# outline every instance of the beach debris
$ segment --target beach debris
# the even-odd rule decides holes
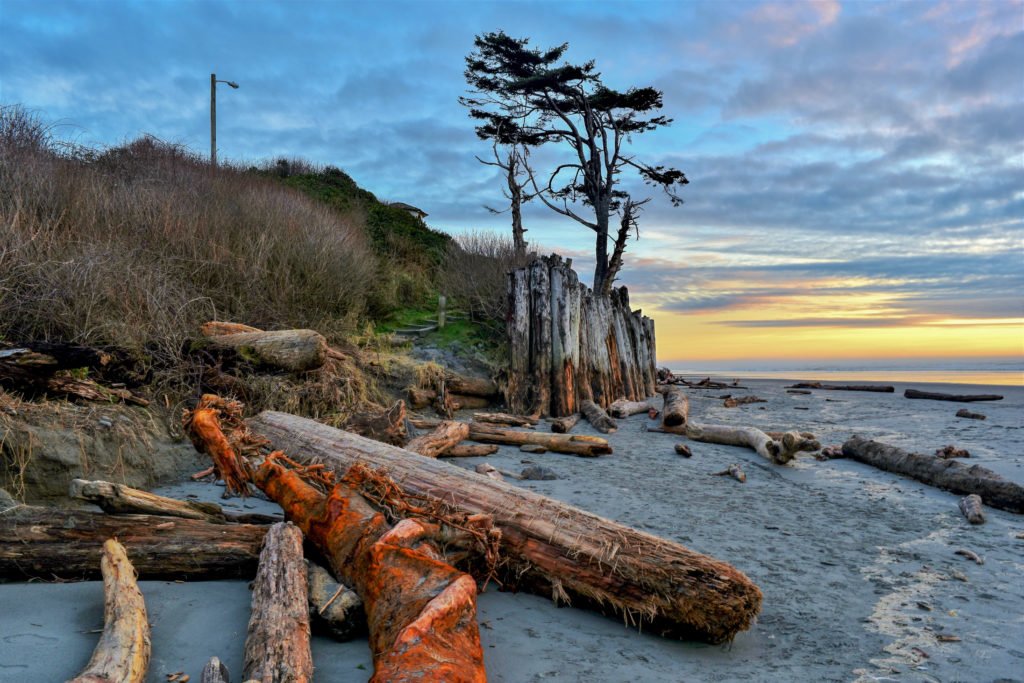
[[[942,459],[959,458],[971,458],[970,452],[965,449],[958,448],[952,445],[948,445],[936,450],[934,454],[937,457]]]
[[[688,458],[692,457],[692,452],[688,445],[681,443],[677,443],[674,448],[676,453],[685,457]]]
[[[774,439],[763,431],[753,427],[739,427],[720,425],[699,424],[691,422],[686,425],[685,435],[692,440],[710,443],[748,447],[772,462],[781,465],[788,463],[802,450],[817,450],[817,442],[808,439],[793,431],[782,433],[781,439]]]
[[[152,515],[114,515],[95,512],[45,507],[19,506],[0,513],[0,579],[62,579],[81,580],[98,576],[100,568],[96,561],[98,549],[107,538],[118,538],[130,554],[135,570],[142,579],[157,579],[253,577],[266,529],[266,525],[213,523],[208,521]]]
[[[746,483],[746,476],[741,467],[737,464],[730,464],[726,470],[714,473],[714,476],[730,476],[738,481],[742,483]]]
[[[968,576],[958,570],[954,569],[949,572],[951,577],[962,582],[969,582]]]
[[[1003,396],[991,394],[967,395],[950,394],[946,393],[921,391],[912,389],[907,389],[904,393],[904,397],[910,399],[922,399],[943,401],[960,402],[995,401],[1003,400]]]
[[[214,656],[207,663],[204,667],[201,674],[200,683],[230,683],[230,676],[228,668],[220,661],[218,657]],[[167,679],[170,681],[170,674]]]
[[[813,433],[802,431],[798,433],[801,440],[796,447],[798,451],[808,452],[812,452],[820,450],[821,446]],[[786,432],[772,431],[765,433],[772,439],[779,441],[786,439]]]
[[[104,590],[104,628],[90,661],[82,672],[67,683],[94,683],[98,681],[116,681],[120,683],[141,683],[145,680],[151,652],[150,631],[144,600],[136,581],[136,573],[124,547],[116,539],[110,538],[104,542],[100,563]]]
[[[824,461],[843,458],[842,445],[830,445],[821,449],[821,451],[814,456],[816,460]]]
[[[345,420],[342,427],[346,430],[368,438],[396,445],[403,445],[410,439],[406,425],[406,406],[404,401],[400,400],[383,410],[363,410],[355,413]]]
[[[541,444],[550,451],[588,457],[594,457],[611,453],[612,449],[606,440],[600,437],[585,435],[575,435],[529,431],[522,431],[474,422],[470,424],[469,439],[477,442],[521,446],[525,444]]]
[[[305,372],[322,367],[330,354],[326,338],[310,328],[272,331],[255,331],[207,335],[200,341],[193,341],[192,348],[197,350],[201,348],[222,356],[230,356],[228,360],[293,372]]]
[[[943,643],[950,643],[961,642],[961,638],[955,635],[949,634],[936,634],[936,641]]]
[[[397,492],[422,506],[438,505],[452,515],[491,515],[500,546],[502,562],[496,566],[497,576],[507,590],[524,590],[580,605],[602,605],[606,614],[630,614],[643,629],[669,636],[719,643],[730,641],[739,631],[749,628],[761,605],[762,593],[746,576],[728,564],[688,549],[673,541],[657,538],[526,489],[488,480],[428,458],[411,457],[407,451],[357,437],[307,418],[267,410],[249,421],[247,425],[300,463],[322,462],[328,470],[344,475],[356,463],[390,472]],[[530,437],[542,436],[537,432],[521,432]]]
[[[988,506],[1024,514],[1024,487],[1006,479],[994,472],[978,465],[968,466],[955,459],[942,459],[927,455],[911,453],[892,446],[854,436],[843,444],[843,452],[846,457],[888,471],[907,476],[927,484],[962,495],[978,494]]]
[[[444,420],[435,429],[410,441],[405,447],[406,449],[427,457],[435,458],[443,454],[452,447],[457,445],[469,436],[469,425],[463,422]]]
[[[787,394],[808,395],[812,394],[813,392],[809,390],[803,389],[787,389],[786,392]]]
[[[606,412],[606,411],[594,402],[589,400],[584,400],[580,402],[580,408],[584,417],[594,428],[603,433],[614,433],[618,428],[617,423]]]
[[[959,549],[954,552],[954,554],[962,556],[968,559],[973,561],[979,565],[984,565],[984,560],[978,554],[970,550],[966,549]]]
[[[313,667],[310,640],[310,621],[307,570],[303,557],[303,535],[299,528],[290,522],[282,522],[269,527],[261,553],[258,571],[252,585],[251,612],[244,649],[243,681],[253,680],[277,683],[312,681]]]
[[[539,422],[539,418],[528,416],[511,415],[506,413],[486,413],[478,412],[473,414],[473,419],[475,422],[520,427],[535,427]]]
[[[499,481],[503,481],[504,477],[502,473],[495,467],[487,463],[481,463],[475,466],[475,471],[480,474]]]
[[[565,417],[553,419],[551,420],[552,432],[566,434],[564,433],[569,433],[582,417],[580,413],[576,413]]]
[[[91,481],[80,479],[74,479],[69,486],[69,497],[94,503],[106,512],[112,514],[147,514],[203,520],[215,523],[225,523],[228,518],[220,505],[195,501],[182,501],[154,494],[124,485],[101,481]]]
[[[555,480],[559,479],[555,472],[549,468],[537,465],[532,465],[523,469],[519,477],[524,480]]]
[[[480,457],[492,455],[498,452],[500,446],[485,444],[459,444],[448,449],[439,455],[440,458],[464,457]]]
[[[1021,532],[1016,534],[1015,538],[1019,540],[1024,540],[1024,532]]]
[[[927,611],[933,611],[933,607],[929,603],[922,601],[916,601],[916,605],[921,609]]]
[[[664,406],[662,412],[662,426],[670,432],[673,428],[684,429],[688,420],[690,407],[688,398],[679,387],[669,386],[663,389]]]
[[[31,342],[15,348],[0,348],[0,385],[30,396],[39,395],[106,403],[130,403],[142,406],[149,406],[149,401],[126,388],[126,381],[136,387],[141,381],[142,374],[137,366],[138,362],[131,353],[120,349],[100,349],[58,342]],[[8,407],[5,412],[16,414],[16,410]]]
[[[547,452],[547,448],[543,445],[539,444],[524,444],[520,447],[520,451],[523,452],[537,454],[542,454]]]
[[[621,397],[610,405],[607,412],[613,417],[618,418],[626,418],[633,415],[643,413],[649,413],[652,407],[649,401],[631,401]]]
[[[407,391],[407,399],[409,406],[415,410],[420,410],[431,406],[437,398],[437,392],[431,389],[416,387],[410,387]]]
[[[894,393],[894,387],[889,385],[839,385],[827,384],[819,382],[802,382],[786,387],[788,389],[816,389],[821,390],[844,391],[872,392],[881,393]]]
[[[651,419],[655,419],[659,416],[659,412],[656,408],[652,407],[648,410],[648,418]]]
[[[766,403],[768,400],[753,396],[744,396],[746,397],[734,398],[725,398],[723,405],[727,408],[731,408],[753,403]]]
[[[971,494],[961,499],[959,503],[959,509],[967,520],[973,525],[984,524],[986,520],[983,510],[981,497],[976,494]]]
[[[366,620],[362,600],[354,590],[336,580],[327,569],[317,563],[306,559],[308,589],[309,609],[313,631],[324,632],[339,642],[346,642],[366,632]]]
[[[956,416],[962,418],[978,420],[986,420],[987,418],[984,414],[973,412],[965,408],[957,411]]]

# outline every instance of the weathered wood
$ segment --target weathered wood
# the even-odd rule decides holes
[[[686,436],[693,440],[709,443],[749,447],[763,457],[776,464],[782,465],[790,462],[805,445],[808,440],[796,432],[786,432],[781,439],[772,439],[769,435],[754,427],[741,427],[722,425],[699,424],[690,422],[686,426]]]
[[[406,415],[405,401],[399,400],[384,411],[373,410],[359,411],[348,418],[343,425],[344,429],[376,440],[395,445],[402,445],[409,439],[405,425]]]
[[[904,391],[904,397],[910,399],[920,399],[944,401],[955,402],[967,402],[994,401],[1003,400],[1003,396],[991,394],[965,395],[953,394],[937,392],[929,392],[910,389]]]
[[[942,459],[927,455],[911,453],[888,445],[854,436],[843,444],[843,456],[888,471],[907,476],[927,484],[962,495],[977,494],[990,506],[1018,513],[1024,513],[1024,487],[1003,478],[995,472],[978,465],[966,465],[954,459]]]
[[[449,449],[468,438],[470,429],[468,423],[453,421],[443,421],[440,425],[430,432],[412,440],[406,445],[406,449],[427,457],[435,458],[443,454]]]
[[[539,444],[554,452],[576,455],[586,457],[594,457],[611,453],[612,449],[606,440],[597,437],[505,429],[490,425],[470,423],[469,439],[477,442],[508,445]]]
[[[366,618],[362,600],[355,591],[335,579],[328,570],[316,563],[307,560],[307,572],[309,591],[309,607],[314,632],[325,632],[337,641],[346,642],[366,632]]]
[[[0,349],[0,387],[24,393],[30,396],[44,395],[54,397],[103,402],[123,402],[146,406],[150,402],[125,388],[104,386],[91,379],[74,376],[66,366],[68,361],[26,348]]]
[[[981,497],[976,494],[970,494],[959,501],[959,509],[971,525],[984,524],[986,520],[983,510]]]
[[[787,389],[786,392],[787,394],[806,395],[811,395],[813,392],[809,390],[799,389]]]
[[[756,396],[744,396],[746,397],[735,398],[729,397],[724,399],[724,407],[731,408],[753,403],[763,403],[767,401]]]
[[[529,266],[530,306],[530,360],[533,394],[533,406],[528,410],[519,410],[511,406],[514,412],[544,415],[550,414],[551,374],[553,355],[552,344],[550,274],[549,266],[539,259]]]
[[[448,449],[443,453],[438,456],[443,458],[464,457],[480,457],[492,455],[498,452],[500,446],[488,444],[459,444]]]
[[[473,421],[480,423],[485,423],[521,427],[531,427],[539,424],[539,419],[534,417],[528,416],[512,415],[504,413],[474,413],[473,417]]]
[[[493,380],[485,378],[463,376],[446,370],[445,376],[445,380],[448,391],[454,394],[489,399],[496,397],[499,393],[497,385]]]
[[[521,452],[537,454],[542,454],[547,452],[547,448],[545,446],[538,444],[525,444],[520,446],[520,450]]]
[[[303,556],[303,535],[299,528],[288,521],[272,525],[267,532],[252,590],[252,607],[245,645],[243,680],[254,679],[263,683],[308,683],[312,682],[313,666],[310,642],[310,622],[307,571]]]
[[[746,576],[731,566],[667,540],[658,538],[510,484],[493,482],[437,460],[415,457],[406,451],[368,440],[298,416],[266,411],[248,422],[253,429],[298,460],[316,459],[341,475],[357,462],[385,470],[405,494],[443,502],[449,509],[470,514],[490,514],[501,533],[501,548],[507,562],[501,565],[501,578],[507,590],[519,588],[622,615],[627,613],[649,632],[725,643],[751,624],[761,605],[761,592]]]
[[[958,448],[955,446],[950,444],[936,450],[934,454],[936,457],[944,459],[953,458],[971,458],[970,453],[966,449]]]
[[[814,389],[840,391],[855,391],[864,392],[893,393],[895,390],[893,386],[887,385],[838,385],[826,384],[819,382],[808,382],[806,383],[797,383],[786,388],[791,389]]]
[[[220,334],[204,338],[206,345],[215,349],[226,349],[236,354],[239,358],[260,366],[265,366],[292,372],[303,372],[322,367],[328,356],[328,346],[325,338],[316,331],[307,329],[246,332],[230,334]]]
[[[217,656],[213,656],[204,667],[201,674],[201,683],[230,683],[230,675],[227,666],[222,663]]]
[[[613,417],[618,418],[626,418],[636,414],[649,412],[652,407],[649,401],[631,401],[624,398],[620,398],[610,405],[607,412]]]
[[[202,520],[217,524],[226,523],[227,519],[222,508],[217,504],[194,501],[181,501],[161,496],[123,485],[102,481],[89,481],[75,478],[69,486],[69,497],[94,503],[106,512],[116,514],[142,514],[159,515]]]
[[[454,393],[449,393],[448,398],[451,404],[453,410],[476,410],[489,407],[492,403],[490,399],[484,397],[478,396]]]
[[[529,275],[527,269],[517,269],[508,273],[507,296],[508,317],[507,328],[509,343],[509,367],[506,385],[506,402],[513,412],[527,412],[530,408],[531,395],[530,388],[530,330]]]
[[[239,323],[220,321],[210,321],[200,325],[199,331],[202,336],[207,337],[220,336],[243,333],[256,333],[264,331],[262,329]]]
[[[618,425],[602,408],[592,401],[588,400],[580,401],[580,406],[582,414],[593,427],[603,433],[612,433],[618,430]]]
[[[683,427],[687,424],[689,413],[689,402],[688,398],[681,388],[670,386],[663,391],[664,405],[662,412],[662,423],[664,427]]]
[[[553,432],[558,433],[569,433],[582,417],[580,413],[576,413],[565,417],[553,419],[551,422]]]
[[[746,483],[746,476],[739,464],[730,464],[726,470],[714,473],[715,476],[729,476],[741,483]]]
[[[680,455],[689,458],[693,456],[691,449],[686,444],[678,443],[675,446],[675,452]]]
[[[86,668],[68,683],[141,683],[145,680],[151,652],[150,631],[144,600],[136,582],[136,574],[123,546],[116,539],[107,539],[103,545],[101,566],[104,588],[104,628],[100,639]]]
[[[410,406],[414,409],[419,410],[431,406],[437,398],[437,392],[431,389],[427,389],[414,387],[409,387],[407,394],[407,399]]]
[[[103,541],[116,537],[126,548],[140,577],[148,579],[199,579],[253,576],[266,527],[246,524],[218,524],[197,520],[146,515],[112,515],[91,512],[21,506],[0,513],[0,579],[64,579],[81,580],[97,576]]]
[[[979,420],[985,420],[986,416],[982,414],[973,412],[966,409],[961,409],[956,412],[956,417]]]

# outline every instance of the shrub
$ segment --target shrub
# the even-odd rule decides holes
[[[504,329],[507,308],[506,289],[507,273],[511,270],[525,265],[536,256],[529,248],[525,257],[516,258],[511,237],[492,232],[477,231],[460,235],[449,245],[442,270],[444,277],[443,288],[459,304],[465,307],[474,319],[495,328]]]

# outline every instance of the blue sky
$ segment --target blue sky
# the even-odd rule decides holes
[[[823,329],[928,331],[943,325],[994,335],[990,355],[1024,355],[1024,6],[1021,2],[451,2],[83,2],[0,0],[0,102],[23,104],[64,125],[60,134],[91,144],[117,144],[146,132],[206,152],[209,144],[209,72],[240,82],[242,89],[218,91],[218,137],[220,157],[243,162],[285,155],[338,165],[383,199],[407,201],[428,211],[430,224],[454,233],[474,229],[506,229],[506,218],[489,214],[482,206],[501,204],[500,179],[473,158],[488,152],[456,98],[464,93],[463,62],[475,34],[500,29],[543,47],[569,41],[571,60],[593,59],[611,86],[653,85],[663,90],[672,127],[636,138],[633,150],[645,160],[681,167],[691,180],[679,209],[657,198],[647,207],[623,277],[635,301],[656,314],[661,330],[713,339],[712,329],[740,336],[753,328],[812,337]],[[527,209],[528,238],[573,255],[586,268],[591,246],[588,232],[538,206]],[[884,339],[864,353],[885,357]],[[968,356],[987,353],[972,337]]]

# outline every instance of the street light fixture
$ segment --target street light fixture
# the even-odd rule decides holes
[[[210,155],[211,161],[211,168],[217,168],[216,127],[216,83],[225,83],[233,89],[238,89],[239,85],[236,82],[224,80],[218,80],[215,73],[211,73],[210,91],[211,93],[211,151]]]

